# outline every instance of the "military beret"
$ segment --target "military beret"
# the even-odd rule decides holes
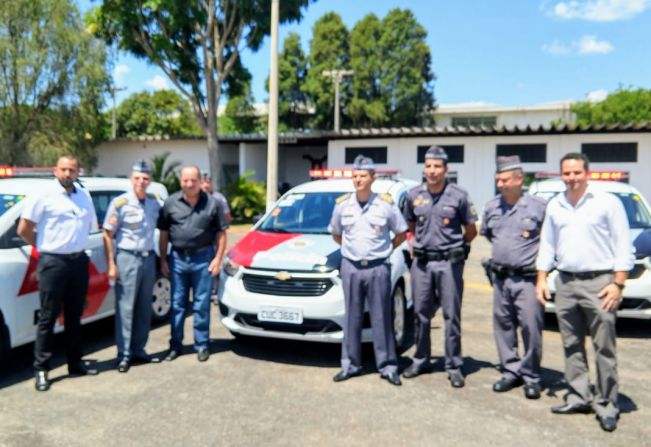
[[[438,159],[443,160],[447,162],[448,158],[446,151],[442,148],[437,146],[432,146],[426,151],[424,159]]]
[[[496,167],[497,173],[505,172],[517,169],[523,169],[518,155],[514,155],[512,156],[498,156],[496,160]]]
[[[132,168],[132,172],[138,172],[147,174],[151,174],[153,173],[153,169],[151,165],[147,163],[144,159],[140,159],[133,164]]]
[[[373,161],[370,157],[366,157],[362,155],[358,155],[355,159],[353,163],[353,168],[357,170],[365,170],[374,171],[375,169],[374,163]]]

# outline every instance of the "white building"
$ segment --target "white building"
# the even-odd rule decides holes
[[[439,105],[434,113],[436,126],[443,127],[457,127],[461,126],[488,127],[524,127],[528,125],[534,127],[549,126],[553,123],[571,124],[575,122],[575,114],[571,112],[570,108],[574,101],[565,101],[553,102],[530,106],[501,106],[493,104],[479,103],[445,104]]]

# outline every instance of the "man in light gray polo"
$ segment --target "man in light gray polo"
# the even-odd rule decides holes
[[[610,432],[616,429],[619,412],[617,405],[618,389],[616,346],[616,311],[622,299],[622,294],[629,271],[633,266],[634,259],[627,218],[623,205],[614,195],[594,190],[588,183],[589,161],[584,154],[569,153],[562,158],[560,164],[562,178],[567,190],[550,200],[541,232],[540,248],[536,264],[537,272],[536,296],[542,304],[551,298],[546,279],[547,273],[555,267],[558,271],[555,300],[559,326],[565,353],[565,377],[570,389],[565,398],[566,404],[550,409],[556,414],[596,413],[601,429]],[[596,373],[595,394],[590,386],[585,339],[587,332],[591,337],[595,353]]]

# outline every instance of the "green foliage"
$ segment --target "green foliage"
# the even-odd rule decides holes
[[[571,106],[571,111],[577,115],[576,123],[580,125],[600,124],[635,123],[651,122],[651,89],[626,89],[620,88],[614,92],[608,95],[603,101],[595,103],[588,101],[577,102]]]
[[[104,106],[103,95],[109,84],[106,66],[106,51],[103,43],[95,39],[85,30],[77,8],[71,0],[4,0],[0,9],[0,160],[6,163],[20,165],[52,165],[61,154],[70,153],[76,154],[85,167],[92,168],[96,161],[94,149],[103,139],[104,118],[99,110]]]
[[[304,86],[304,90],[308,95],[315,108],[315,113],[310,120],[310,127],[314,129],[332,129],[334,122],[333,112],[334,106],[334,90],[332,78],[322,76],[323,70],[349,69],[348,43],[349,39],[349,34],[340,16],[336,13],[330,12],[318,19],[313,28],[313,38],[310,45],[309,66]],[[340,106],[345,109],[346,99],[351,96],[347,93],[349,81],[347,77],[340,85]]]
[[[179,178],[175,171],[181,166],[181,162],[177,160],[171,161],[168,165],[167,162],[171,152],[165,152],[165,153],[153,156],[151,160],[153,167],[152,180],[163,184],[167,188],[169,195],[181,189]]]
[[[250,77],[249,79],[241,80],[237,86],[237,96],[230,96],[223,115],[219,117],[219,128],[222,133],[231,134],[240,134],[258,132],[264,130],[261,120],[256,114],[253,104],[253,97],[251,92]]]
[[[263,212],[266,205],[266,192],[265,185],[249,178],[255,173],[252,171],[247,171],[233,183],[227,186],[227,194],[230,199],[230,205],[232,214],[234,218],[250,221],[254,216]]]
[[[145,91],[133,94],[120,103],[116,110],[117,132],[118,137],[126,137],[144,135],[198,135],[202,133],[197,124],[196,119],[191,112],[189,104],[183,97],[173,90],[160,90],[152,93]]]

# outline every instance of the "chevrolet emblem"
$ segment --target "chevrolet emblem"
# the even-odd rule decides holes
[[[285,271],[279,271],[275,276],[275,278],[281,281],[285,281],[291,279],[291,277],[292,277],[290,273]]]

